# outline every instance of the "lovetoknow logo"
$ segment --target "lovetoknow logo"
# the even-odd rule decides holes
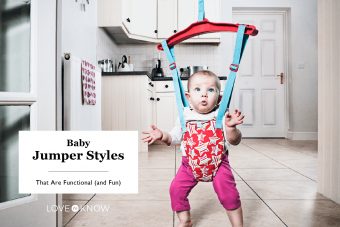
[[[53,205],[49,207],[47,204],[47,212],[54,212],[58,211],[65,212],[103,212],[108,212],[110,205],[86,205],[82,207],[83,206],[73,205],[63,205],[61,206]]]

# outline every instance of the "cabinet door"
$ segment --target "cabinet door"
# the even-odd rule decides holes
[[[177,32],[177,0],[158,0],[158,38],[167,38],[171,36]]]
[[[205,14],[205,18],[212,22],[220,22],[220,0],[205,0],[204,2]],[[201,35],[197,38],[220,38],[220,33],[218,32],[216,33],[212,33]]]
[[[131,25],[131,13],[132,7],[131,9],[132,1],[133,0],[126,0],[122,1],[122,21],[125,26],[130,33]]]
[[[157,31],[157,0],[131,0],[131,4],[130,6],[131,8],[130,13],[131,11],[130,20],[131,20],[130,24],[130,34],[142,36],[147,37],[155,38],[158,36],[155,32],[156,29]]]
[[[180,31],[186,28],[190,25],[198,20],[198,1],[196,0],[178,0],[178,30]],[[197,38],[199,37],[194,37],[190,39]]]
[[[167,131],[167,132],[171,131],[178,116],[177,111],[176,100],[174,91],[169,93],[156,93],[156,98],[160,100],[156,102],[157,115],[156,118],[156,127],[163,131]]]

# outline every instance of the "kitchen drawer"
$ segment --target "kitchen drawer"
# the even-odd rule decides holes
[[[171,81],[153,81],[155,84],[156,88],[156,92],[174,92],[174,87],[172,79]],[[187,81],[182,81],[183,86],[185,90],[186,92],[187,90]]]

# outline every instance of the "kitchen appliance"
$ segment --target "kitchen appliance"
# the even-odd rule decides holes
[[[98,61],[98,65],[101,69],[102,72],[113,72],[115,71],[114,66],[115,64],[113,63],[115,62],[109,59],[106,59]]]
[[[123,62],[119,62],[118,68],[117,70],[118,72],[127,71],[131,71],[130,67],[127,62],[127,57],[124,55],[123,54],[122,61]]]
[[[154,67],[152,71],[152,77],[164,77],[164,72],[162,68],[161,68],[163,60],[160,58],[156,58],[152,59],[152,66]]]
[[[188,73],[189,77],[190,76],[198,71],[203,70],[208,70],[208,66],[188,66],[187,68],[189,72]]]

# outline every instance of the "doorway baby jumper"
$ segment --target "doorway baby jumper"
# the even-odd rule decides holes
[[[255,36],[259,33],[255,26],[251,25],[224,23],[219,23],[211,22],[205,18],[204,4],[204,0],[199,0],[199,6],[198,21],[192,24],[185,29],[173,35],[159,44],[157,48],[164,51],[170,64],[175,91],[178,112],[183,134],[183,143],[189,164],[196,180],[206,182],[213,181],[221,162],[224,148],[224,140],[222,128],[222,120],[226,110],[229,106],[237,71],[238,71],[241,58],[249,36]],[[186,123],[183,114],[183,108],[189,106],[188,100],[185,97],[185,91],[183,87],[175,61],[175,57],[174,46],[179,43],[195,36],[207,33],[220,32],[237,32],[236,42],[232,64],[229,67],[230,71],[220,104],[219,110],[216,118],[210,121],[202,123]]]

